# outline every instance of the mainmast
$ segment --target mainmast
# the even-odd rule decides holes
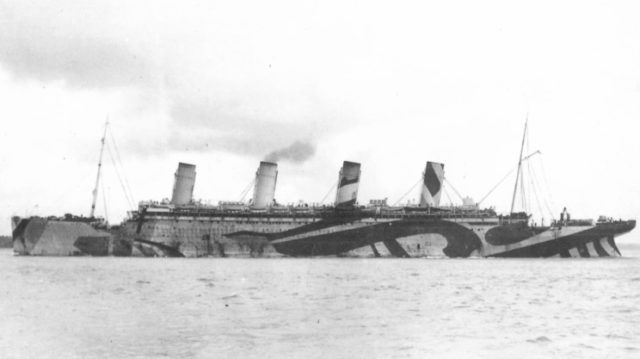
[[[108,124],[108,116],[105,122],[104,132],[101,141],[101,146],[99,159],[97,175],[94,189],[92,193],[93,194],[93,198],[91,207],[90,218],[94,217],[95,208],[97,200],[99,184],[101,173],[102,160],[107,130]]]
[[[516,193],[517,192],[518,182],[520,179],[521,171],[521,167],[523,160],[522,156],[525,142],[528,124],[528,116],[525,122],[520,154],[519,157],[517,175],[514,188],[512,200],[510,213],[513,213],[514,209]]]

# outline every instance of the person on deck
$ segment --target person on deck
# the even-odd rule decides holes
[[[567,212],[567,207],[564,207],[564,208],[560,214],[560,223],[565,224],[566,224],[565,219],[566,219],[568,223],[569,219],[569,214]]]

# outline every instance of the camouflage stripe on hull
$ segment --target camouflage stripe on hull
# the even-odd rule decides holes
[[[13,232],[13,243],[14,253],[20,255],[53,256],[72,256],[81,255],[104,256],[108,255],[125,256],[131,255],[131,247],[127,245],[126,239],[116,238],[110,233],[104,230],[95,229],[91,224],[80,221],[71,221],[53,220],[37,217],[20,219]]]
[[[272,243],[278,252],[291,256],[316,256],[339,255],[349,252],[358,253],[365,252],[372,256],[381,256],[379,249],[381,243],[386,250],[386,254],[397,257],[425,256],[424,252],[419,250],[429,245],[429,237],[423,236],[413,240],[414,246],[406,245],[398,239],[425,234],[438,234],[445,238],[447,244],[442,250],[443,254],[449,257],[468,257],[476,254],[488,257],[589,257],[616,256],[619,252],[613,240],[614,236],[630,231],[635,225],[634,221],[605,224],[595,226],[536,229],[528,229],[529,236],[522,236],[518,232],[514,237],[500,240],[510,243],[502,245],[493,245],[481,239],[478,233],[462,223],[443,220],[398,220],[381,223],[357,224],[341,228],[329,226],[324,228],[324,232],[312,231],[307,233],[298,231],[293,236],[286,232],[279,235]],[[356,251],[363,247],[367,247],[367,251]],[[503,226],[488,227],[494,229]]]
[[[495,257],[552,257],[558,255],[562,257],[597,257],[620,256],[620,253],[614,241],[614,236],[622,234],[632,230],[635,226],[635,221],[627,221],[596,225],[569,235],[563,236],[550,240],[519,248],[489,255]]]
[[[226,257],[273,257],[284,256],[303,257],[326,256],[363,257],[469,257],[473,256],[492,257],[598,257],[619,255],[613,237],[634,229],[635,221],[556,228],[531,228],[522,223],[518,226],[497,224],[493,218],[482,219],[414,218],[380,218],[356,215],[350,212],[337,212],[332,216],[296,225],[292,223],[286,225],[266,222],[255,225],[248,221],[238,221],[231,232],[216,234],[221,224],[203,224],[197,231],[186,229],[199,224],[186,224],[184,232],[192,237],[184,237],[176,233],[159,231],[148,224],[149,229],[136,234],[136,246],[142,244],[139,238],[147,240],[146,249],[138,248],[133,255],[172,256],[176,255]]]
[[[382,242],[390,254],[397,257],[411,257],[412,253],[408,251],[397,242],[398,238],[421,234],[439,234],[447,239],[448,244],[443,251],[448,257],[469,257],[472,252],[481,248],[480,238],[471,230],[454,222],[439,220],[420,221],[414,220],[402,220],[371,224],[353,229],[348,229],[341,231],[303,237],[299,235],[287,241],[287,232],[283,233],[282,238],[272,243],[277,251],[287,255],[296,256],[337,255],[361,247],[373,245]]]

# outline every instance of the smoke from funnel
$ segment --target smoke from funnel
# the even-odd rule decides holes
[[[272,162],[277,162],[280,160],[288,160],[297,163],[301,163],[312,157],[315,153],[315,147],[309,143],[299,141],[295,141],[295,142],[288,146],[274,151],[270,153],[265,157],[265,161]]]

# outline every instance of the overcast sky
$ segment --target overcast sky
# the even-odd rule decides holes
[[[362,162],[360,202],[387,197],[393,204],[418,181],[427,159],[445,163],[446,178],[462,194],[480,200],[517,162],[524,121],[528,114],[530,131],[527,152],[543,151],[529,162],[540,185],[540,203],[547,202],[556,216],[565,205],[574,217],[640,217],[638,120],[640,113],[640,8],[636,1],[419,1],[413,2],[331,1],[151,1],[0,1],[0,234],[10,234],[10,215],[60,215],[66,212],[89,215],[103,123],[108,115],[123,169],[136,201],[169,197],[178,161],[197,164],[195,196],[209,201],[236,200],[253,177],[259,161],[287,147],[297,151],[279,161],[278,202],[320,201],[335,183],[342,160]],[[107,151],[103,162],[108,218],[118,223],[128,206]],[[508,212],[515,178],[511,177],[481,204]],[[545,206],[531,199],[531,210],[539,217]],[[402,200],[417,199],[417,188]],[[105,214],[101,194],[97,213]],[[529,175],[524,182],[529,189],[535,181]],[[450,188],[451,201],[460,201]]]

